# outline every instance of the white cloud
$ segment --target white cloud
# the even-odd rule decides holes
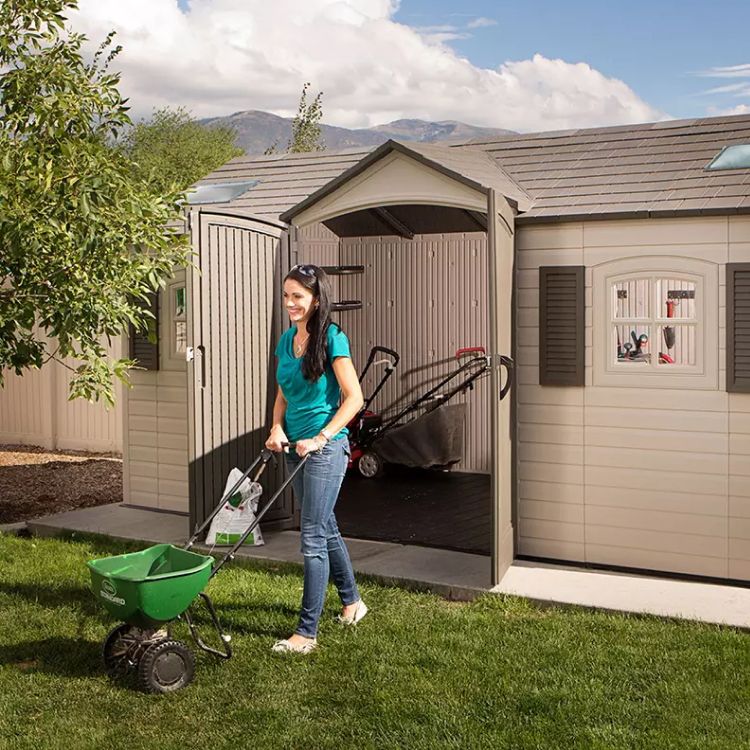
[[[750,105],[745,104],[741,104],[730,108],[725,108],[725,109],[714,107],[713,106],[708,108],[708,114],[711,116],[720,116],[743,115],[750,114]]]
[[[323,90],[324,121],[333,124],[364,127],[407,116],[433,120],[456,119],[474,124],[526,131],[649,121],[664,115],[639,98],[624,82],[608,77],[584,63],[570,63],[536,54],[532,59],[506,62],[494,70],[476,67],[445,43],[462,31],[457,28],[427,34],[392,20],[399,4],[393,0],[193,0],[184,12],[175,0],[80,0],[79,11],[70,16],[74,28],[88,34],[93,48],[113,28],[119,33],[115,41],[124,47],[114,66],[122,71],[122,91],[130,97],[134,115],[147,114],[154,106],[185,105],[197,116],[219,115],[246,109],[264,109],[286,115],[294,113],[303,81],[311,81],[313,91]]]
[[[704,95],[731,93],[736,96],[744,96],[750,88],[750,84],[746,83],[740,83],[738,84],[730,84],[713,88],[702,92]]]
[[[702,92],[703,95],[721,96],[730,97],[735,100],[739,98],[750,99],[750,63],[731,66],[715,67],[699,73],[700,76],[730,80],[732,82]],[[707,107],[707,113],[711,116],[718,116],[750,114],[750,105],[742,104],[731,106],[722,106],[714,104]],[[738,83],[735,79],[746,79]]]
[[[468,39],[472,35],[457,26],[448,24],[441,25],[412,27],[414,31],[418,33],[427,44],[434,44],[438,45],[447,42],[460,39]]]
[[[729,78],[740,77],[750,77],[750,64],[739,64],[741,65],[718,67],[713,67],[699,74],[705,77]]]
[[[498,23],[496,20],[484,17],[479,17],[467,23],[467,29],[473,29],[489,27],[497,25]]]

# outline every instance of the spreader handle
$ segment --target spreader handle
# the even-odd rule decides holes
[[[225,563],[231,560],[260,522],[262,518],[293,480],[297,474],[305,464],[308,459],[310,454],[306,454],[273,495],[257,514],[254,521],[244,532],[239,539],[223,558],[216,563],[211,572],[211,578],[215,575]]]
[[[193,535],[186,544],[184,549],[189,550],[195,543],[200,535],[209,525],[228,499],[232,497],[237,490],[258,464],[262,462],[258,472],[255,476],[256,481],[273,456],[272,452],[264,448],[259,455],[242,476],[229,491],[222,496],[221,500],[216,506],[213,511],[204,521],[201,525],[196,528]]]
[[[463,356],[470,354],[478,354],[485,355],[486,351],[484,347],[480,346],[474,347],[467,347],[458,349],[455,354],[456,359],[459,359]]]

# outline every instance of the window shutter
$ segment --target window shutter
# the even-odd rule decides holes
[[[727,391],[749,393],[750,389],[750,263],[731,263],[727,265],[726,337],[727,335],[726,348],[727,359],[726,366]]]
[[[585,347],[584,266],[548,266],[539,268],[540,317],[539,324],[539,385],[556,385],[583,386],[585,382]]]
[[[130,358],[137,360],[137,365],[148,370],[159,370],[159,351],[158,300],[159,296],[157,292],[148,293],[148,302],[138,299],[136,304],[151,311],[155,318],[148,320],[148,331],[138,330],[138,332],[131,323],[129,334],[130,350]]]

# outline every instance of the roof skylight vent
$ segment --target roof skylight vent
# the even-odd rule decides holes
[[[750,169],[750,144],[738,144],[725,147],[705,168],[709,170],[732,169]]]
[[[211,203],[219,203],[228,202],[238,197],[252,188],[261,182],[257,179],[238,182],[224,183],[206,183],[197,185],[188,191],[187,197],[189,205],[195,205]]]

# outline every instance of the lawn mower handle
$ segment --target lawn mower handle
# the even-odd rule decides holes
[[[353,421],[357,421],[366,410],[382,389],[395,370],[400,360],[400,356],[395,350],[379,345],[373,347],[370,351],[367,361],[359,377],[359,382],[362,383],[368,371],[373,364],[378,364],[385,363],[386,367],[385,371],[380,380],[369,397],[365,401],[359,412]],[[376,357],[379,352],[387,355],[393,361],[379,360],[376,363]]]
[[[477,346],[475,347],[466,347],[456,350],[455,354],[455,358],[459,359],[467,354],[476,354],[485,355],[487,350],[482,346]]]
[[[394,360],[393,367],[397,366],[400,359],[400,355],[394,350],[386,347],[380,346],[376,346],[372,348],[371,352],[381,352],[386,354],[390,356]]]

